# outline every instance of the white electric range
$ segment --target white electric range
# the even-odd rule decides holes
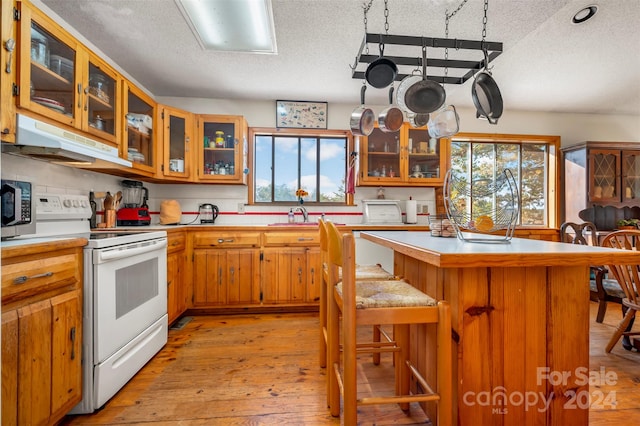
[[[84,249],[83,322],[83,399],[69,414],[90,413],[101,407],[112,397],[166,344],[168,334],[166,260],[167,235],[165,231],[135,230],[122,231],[115,229],[92,231],[88,224],[92,213],[88,197],[82,195],[48,194],[36,194],[36,233],[30,237],[35,240],[78,237],[87,238],[88,242]],[[29,237],[20,237],[24,241],[29,241]]]

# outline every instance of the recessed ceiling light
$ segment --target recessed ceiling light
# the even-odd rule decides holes
[[[590,5],[578,11],[572,18],[572,24],[579,24],[584,22],[592,18],[596,13],[598,9],[598,5]]]
[[[277,53],[271,1],[272,0],[174,0],[203,49],[211,50],[273,54]]]

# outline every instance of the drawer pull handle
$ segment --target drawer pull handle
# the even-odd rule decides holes
[[[305,238],[304,237],[300,237],[299,239],[298,237],[298,241],[313,241],[313,237],[309,237]]]
[[[44,272],[46,273],[38,274],[29,277],[27,276],[20,276],[15,278],[14,280],[14,284],[22,284],[31,279],[33,279],[53,276],[53,272]]]
[[[234,242],[234,239],[224,239],[220,238],[219,240],[218,238],[218,243],[233,242]]]

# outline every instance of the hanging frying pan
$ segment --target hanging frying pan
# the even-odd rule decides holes
[[[412,75],[407,76],[399,83],[398,88],[395,92],[396,104],[401,110],[408,114],[414,114],[407,106],[405,102],[405,95],[407,90],[415,83],[419,82],[423,78],[419,75],[413,75],[413,72]]]
[[[379,45],[380,53],[379,57],[369,64],[365,72],[365,79],[372,87],[380,89],[389,86],[396,78],[398,71],[396,64],[389,59],[383,57],[384,51],[384,44],[380,43]]]
[[[434,81],[427,79],[426,68],[426,46],[422,46],[422,80],[418,81],[408,88],[405,94],[405,103],[410,110],[415,113],[430,113],[437,110],[444,104],[446,96],[445,90],[441,85]]]
[[[484,70],[476,75],[472,87],[472,93],[473,101],[477,111],[476,117],[483,117],[487,119],[490,124],[497,124],[498,120],[501,116],[503,111],[503,100],[499,89],[488,68],[488,55],[486,47],[482,46],[485,59],[484,63],[485,65]]]
[[[403,123],[404,119],[403,113],[397,106],[393,105],[393,96],[394,88],[392,85],[389,91],[389,98],[390,106],[386,108],[379,114],[378,119],[378,123],[380,130],[387,133],[392,132],[397,132],[401,127]]]
[[[375,113],[369,108],[365,108],[365,97],[366,85],[363,85],[361,89],[361,105],[352,112],[350,120],[350,127],[354,136],[368,136],[373,132],[375,121]]]

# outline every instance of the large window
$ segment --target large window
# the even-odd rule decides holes
[[[345,134],[297,134],[291,131],[285,132],[258,132],[253,134],[253,203],[293,202],[297,200],[296,191],[301,188],[309,194],[303,198],[306,203],[346,203],[345,179],[348,139]]]
[[[556,189],[557,163],[556,154],[559,142],[557,137],[537,137],[533,140],[502,138],[498,140],[489,140],[485,138],[476,138],[454,137],[451,144],[451,169],[465,176],[467,180],[486,179],[493,179],[505,169],[509,169],[515,178],[520,198],[520,205],[518,225],[550,227],[556,226],[557,210]],[[469,203],[471,209],[473,204]]]

